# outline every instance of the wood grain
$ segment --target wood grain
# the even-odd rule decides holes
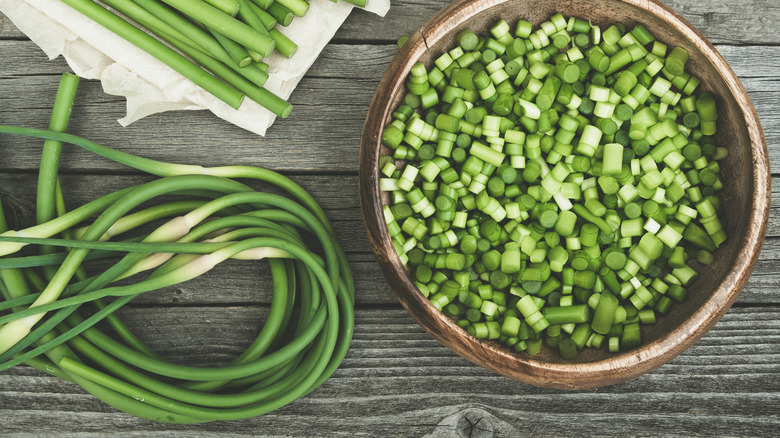
[[[397,302],[383,278],[369,245],[360,216],[360,207],[358,202],[357,175],[344,175],[302,174],[293,178],[318,200],[332,221],[340,242],[348,255],[355,277],[358,293],[358,303],[364,305],[393,304]],[[261,271],[246,267],[258,265],[250,262],[234,262],[219,267],[213,273],[190,283],[138,298],[135,303],[171,305],[192,305],[264,302],[258,298],[257,291],[267,291],[270,286],[263,264],[259,264]],[[780,178],[773,178],[773,210],[766,240],[756,269],[738,302],[746,304],[765,304],[778,303],[776,292],[780,287],[780,273],[776,270],[780,262]],[[105,193],[150,180],[150,178],[138,175],[122,175],[109,177],[104,174],[65,174],[62,179],[67,204],[72,207],[79,206]],[[23,224],[33,224],[36,174],[26,173],[0,173],[0,195],[7,213]],[[220,293],[216,295],[209,292],[220,288]]]
[[[714,43],[735,43],[760,45],[777,43],[776,30],[776,18],[780,13],[780,5],[774,2],[763,0],[725,0],[721,1],[667,0],[666,4],[681,13],[692,24],[703,31],[704,35]],[[423,23],[432,14],[449,4],[450,0],[428,0],[422,3],[416,0],[392,0],[392,7],[386,17],[380,19],[373,14],[358,10],[354,11],[335,36],[336,41],[363,42],[395,42],[400,35],[408,35]],[[19,31],[7,17],[0,15],[0,39],[26,39],[23,33]]]
[[[162,160],[229,164],[249,158],[251,163],[282,171],[306,172],[357,172],[360,135],[368,105],[381,76],[398,49],[393,45],[364,45],[333,44],[328,46],[290,99],[296,107],[292,116],[273,125],[263,141],[247,131],[235,128],[205,111],[182,111],[150,116],[124,128],[115,121],[125,115],[124,99],[104,94],[98,82],[82,81],[70,131],[104,144],[131,153]],[[0,121],[24,126],[45,127],[59,73],[68,69],[61,59],[49,62],[30,41],[0,41],[0,73]],[[765,128],[768,144],[780,144],[780,131],[768,127],[780,125],[780,114],[775,110],[780,97],[773,72],[780,71],[780,46],[716,46],[743,82]],[[61,165],[65,169],[98,171],[123,167],[85,153],[73,153]],[[37,169],[37,155],[13,150],[0,153],[0,169]],[[38,148],[39,142],[14,138],[17,147]],[[212,151],[226,138],[230,138],[230,146],[215,156]],[[780,164],[780,149],[770,148],[770,161]],[[25,99],[12,99],[9,90],[24,95]],[[149,132],[162,132],[153,141],[149,137]],[[115,129],[124,132],[121,138],[116,138]],[[188,127],[187,133],[178,128],[183,125]],[[308,132],[318,133],[314,139]],[[346,64],[343,59],[355,59]],[[279,150],[290,151],[280,155]]]
[[[660,369],[635,380],[603,389],[577,392],[548,390],[508,380],[467,362],[433,340],[402,309],[362,309],[356,315],[356,330],[352,347],[343,365],[329,381],[307,397],[270,414],[248,420],[192,426],[156,424],[111,411],[76,387],[22,366],[4,373],[0,393],[0,415],[4,417],[3,434],[33,430],[40,434],[61,434],[62,418],[50,412],[60,412],[68,418],[67,430],[98,433],[110,430],[115,433],[209,435],[334,436],[362,434],[378,436],[420,436],[431,432],[447,417],[470,408],[481,409],[525,434],[555,435],[559,434],[645,436],[664,430],[686,435],[772,435],[780,424],[777,414],[780,386],[780,307],[753,309],[734,308],[696,345]],[[244,348],[262,311],[251,307],[169,309],[141,309],[122,312],[140,337],[168,358],[206,364],[228,360]],[[241,328],[229,334],[222,330],[225,325]],[[159,327],[170,327],[160,334]]]
[[[644,436],[776,436],[780,426],[780,353],[778,349],[780,269],[780,181],[773,179],[773,205],[765,243],[753,275],[734,306],[706,336],[673,361],[635,380],[602,389],[577,392],[540,389],[495,375],[453,354],[418,326],[396,301],[375,262],[360,218],[357,184],[360,133],[373,91],[397,50],[395,39],[410,33],[450,0],[394,0],[386,18],[355,10],[292,95],[296,109],[289,119],[277,122],[263,139],[231,126],[206,112],[185,111],[151,116],[124,128],[115,121],[124,115],[124,99],[104,94],[98,82],[82,81],[71,130],[125,151],[163,160],[219,164],[252,163],[287,172],[314,194],[327,210],[345,247],[357,281],[357,329],[350,353],[336,375],[310,396],[268,415],[244,421],[185,426],[150,423],[116,412],[74,386],[23,366],[0,373],[0,436],[216,436],[454,436],[488,436],[506,424],[519,435]],[[261,266],[257,271],[239,263],[196,281],[139,298],[122,311],[122,318],[149,342],[176,360],[204,362],[227,360],[242,350],[266,310],[268,281]],[[668,4],[704,33],[733,68],[747,90],[763,124],[775,175],[780,174],[780,90],[780,38],[776,33],[780,4],[772,0],[667,0]],[[62,59],[51,61],[4,17],[0,17],[0,122],[45,127],[59,74],[69,69]],[[0,198],[29,220],[40,142],[0,137]],[[74,150],[67,150],[63,164],[71,204],[93,198],[96,194],[144,180],[137,173]]]
[[[704,35],[713,43],[768,44],[777,44],[775,17],[780,16],[780,4],[763,0],[731,0],[717,1],[669,0],[664,3],[679,12],[696,27],[703,31]],[[452,2],[445,0],[430,0],[422,4],[414,0],[394,0],[390,11],[378,27],[375,18],[370,14],[359,11],[355,12],[336,35],[337,39],[359,40],[365,38],[395,41],[399,35],[407,35],[417,29],[430,15]],[[368,36],[364,30],[368,28],[373,29]]]

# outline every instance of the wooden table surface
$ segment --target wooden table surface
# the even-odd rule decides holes
[[[75,386],[22,365],[0,374],[0,435],[60,436],[67,435],[277,435],[455,436],[571,435],[643,436],[651,435],[777,436],[780,432],[780,202],[778,173],[773,178],[773,204],[767,237],[754,274],[734,306],[713,330],[685,353],[651,373],[625,383],[600,389],[576,392],[540,389],[497,376],[451,353],[422,330],[397,303],[381,275],[367,241],[361,219],[357,183],[358,146],[365,112],[378,81],[395,53],[397,36],[410,33],[448,0],[393,0],[390,12],[383,18],[355,10],[290,97],[295,109],[291,118],[276,123],[263,138],[237,128],[204,111],[182,111],[150,116],[124,128],[115,121],[124,115],[124,99],[104,94],[98,82],[82,80],[69,131],[126,152],[160,160],[215,165],[248,164],[271,168],[294,178],[318,199],[332,220],[355,274],[357,295],[355,336],[346,359],[331,379],[310,395],[270,414],[246,420],[195,425],[157,424],[115,411]],[[268,272],[238,263],[220,267],[198,280],[143,296],[119,312],[122,318],[142,339],[171,360],[210,365],[224,363],[243,350],[261,321],[270,297]],[[776,26],[780,19],[780,3],[775,0],[668,0],[667,4],[678,11],[712,41],[741,79],[760,115],[775,172],[780,164],[780,40]],[[5,17],[0,18],[0,123],[45,128],[59,78],[69,68],[61,58],[51,61]],[[24,221],[34,217],[34,194],[40,142],[2,136],[0,140],[0,197],[13,219]],[[150,178],[72,147],[64,152],[61,169],[67,204],[74,207],[104,193]]]

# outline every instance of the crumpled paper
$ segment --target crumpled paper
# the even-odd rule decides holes
[[[62,55],[75,74],[87,79],[100,79],[105,93],[127,97],[126,116],[118,121],[125,126],[146,116],[163,111],[207,109],[219,117],[254,133],[264,135],[276,118],[274,114],[249,99],[245,99],[237,111],[162,63],[58,0],[0,0],[0,10],[52,59]],[[289,59],[275,53],[267,59],[269,77],[265,88],[283,98],[288,98],[311,65],[345,20],[354,6],[344,1],[335,3],[330,0],[311,0],[309,10],[304,17],[296,17],[288,27],[278,26],[279,30],[298,44],[298,52]],[[366,9],[383,17],[390,7],[390,0],[369,0]]]

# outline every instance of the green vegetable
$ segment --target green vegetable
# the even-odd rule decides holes
[[[181,55],[98,4],[88,0],[61,0],[65,3],[133,44],[181,74],[225,102],[232,107],[237,109],[241,104],[243,97],[239,92],[202,69]]]
[[[623,351],[641,344],[641,324],[651,324],[669,311],[672,301],[682,301],[698,273],[687,262],[712,263],[726,235],[718,215],[717,191],[723,186],[717,160],[727,157],[727,149],[715,147],[716,99],[710,92],[695,94],[700,81],[684,70],[689,54],[679,47],[668,50],[640,25],[630,29],[619,23],[602,30],[585,20],[554,15],[537,27],[523,20],[513,26],[499,19],[483,37],[465,28],[457,34],[458,47],[439,55],[428,68],[420,62],[411,69],[404,101],[381,137],[389,155],[382,158],[381,190],[390,192],[391,211],[411,210],[402,217],[385,216],[401,261],[417,272],[428,272],[415,282],[431,301],[475,337],[496,340],[517,352],[538,353],[541,340],[569,360],[586,347]]]
[[[128,21],[99,4],[89,0],[61,0],[66,4],[136,46],[237,110],[246,96],[280,117],[285,118],[292,112],[292,105],[263,88],[268,76],[264,68],[256,64],[276,51],[286,57],[292,57],[297,50],[297,44],[276,29],[277,23],[287,27],[295,16],[303,16],[308,10],[309,3],[304,0],[261,1],[257,0],[108,0],[104,3],[134,21]],[[365,6],[365,1],[348,1],[353,4]]]
[[[292,180],[269,170],[247,166],[205,168],[194,165],[169,164],[126,154],[67,133],[0,125],[0,132],[46,139],[38,198],[39,205],[54,204],[58,208],[39,211],[39,225],[10,232],[0,208],[0,273],[0,316],[0,371],[23,362],[75,383],[105,402],[132,415],[163,422],[188,423],[245,418],[269,412],[314,391],[336,370],[346,354],[353,332],[354,287],[352,275],[325,213],[312,197]],[[228,366],[211,368],[179,365],[166,361],[135,337],[113,313],[140,294],[193,279],[228,259],[245,260],[268,259],[275,288],[267,319],[254,342]],[[111,193],[66,212],[57,180],[59,147],[69,143],[160,178]],[[62,81],[50,127],[60,130],[65,128],[77,80],[67,75]],[[236,179],[262,181],[286,192],[287,196],[257,191]],[[88,274],[83,264],[93,258],[105,258],[110,267],[96,274]],[[42,254],[24,257],[8,257],[29,246],[40,246]],[[320,252],[314,252],[307,242],[313,239]],[[187,200],[171,200],[177,195],[187,195]],[[130,231],[138,237],[123,238]],[[162,198],[150,207],[145,203]]]
[[[235,0],[203,0],[207,3],[212,6],[229,15],[234,16],[238,13],[240,8],[239,3]]]

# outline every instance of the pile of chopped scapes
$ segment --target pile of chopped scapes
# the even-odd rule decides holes
[[[308,0],[102,0],[110,9],[92,0],[60,0],[64,3],[131,43],[190,80],[235,109],[239,108],[245,96],[251,99],[281,118],[288,118],[293,106],[264,88],[268,78],[266,58],[275,52],[289,58],[297,51],[298,45],[279,31],[278,27],[286,27],[297,17],[302,17],[310,9]],[[343,0],[361,7],[366,6],[366,0]]]
[[[74,75],[63,76],[48,131],[0,125],[0,133],[45,138],[39,177],[36,226],[9,232],[0,207],[0,212],[0,269],[0,372],[22,362],[77,384],[106,403],[132,415],[161,422],[192,423],[253,417],[281,407],[318,388],[340,365],[349,347],[354,327],[354,286],[351,271],[324,211],[308,193],[293,181],[273,171],[249,166],[206,167],[158,162],[120,152],[65,132],[78,80]],[[191,280],[230,260],[268,260],[273,281],[273,295],[266,319],[252,344],[229,364],[219,367],[184,366],[170,362],[141,342],[113,313],[139,295]],[[66,211],[57,171],[62,145],[68,143],[160,178],[105,195],[71,211]],[[287,196],[255,190],[238,179],[269,184]],[[89,261],[97,259],[107,268],[95,274]]]
[[[686,300],[688,286],[699,276],[688,259],[708,264],[726,236],[718,215],[720,205],[716,192],[723,187],[717,162],[727,156],[727,149],[715,146],[717,112],[714,95],[698,91],[700,80],[685,71],[688,54],[682,47],[670,48],[653,37],[641,24],[629,29],[617,22],[603,31],[586,20],[556,14],[537,28],[522,19],[514,27],[500,19],[485,37],[466,29],[457,34],[458,46],[436,58],[430,69],[418,62],[412,68],[406,83],[407,92],[381,137],[390,154],[379,157],[380,189],[390,196],[383,212],[394,247],[422,295],[476,338],[494,340],[514,351],[535,355],[546,345],[573,360],[581,349],[606,347],[611,352],[626,351],[641,344],[641,324],[654,324],[658,316],[668,314],[673,303]]]

